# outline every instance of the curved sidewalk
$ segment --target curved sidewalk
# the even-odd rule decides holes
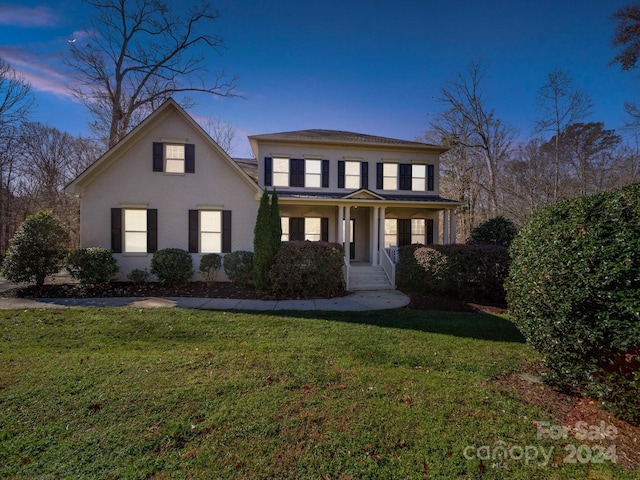
[[[379,291],[356,291],[345,296],[329,299],[297,300],[285,300],[279,301],[214,298],[168,297],[157,298],[153,297],[70,298],[44,298],[34,299],[12,298],[0,298],[0,310],[15,309],[41,308],[98,307],[108,307],[113,306],[143,308],[173,307],[209,310],[235,310],[268,311],[281,310],[324,311],[367,311],[402,308],[409,304],[409,298],[398,290],[383,290]]]

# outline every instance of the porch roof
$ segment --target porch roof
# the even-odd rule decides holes
[[[307,201],[315,203],[331,203],[336,204],[340,203],[349,204],[361,203],[374,204],[391,204],[395,203],[402,204],[423,204],[423,206],[430,206],[425,204],[436,204],[440,206],[450,205],[452,207],[460,204],[460,202],[435,195],[421,195],[393,194],[383,195],[377,192],[375,194],[377,198],[373,197],[369,198],[352,198],[351,196],[354,192],[346,194],[334,192],[285,191],[278,191],[278,198],[282,200],[299,201]]]

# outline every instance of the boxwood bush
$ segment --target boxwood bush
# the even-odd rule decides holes
[[[156,251],[153,255],[151,263],[151,273],[157,277],[159,282],[165,285],[176,285],[186,283],[191,277],[193,273],[193,264],[191,255],[188,251],[176,248],[167,248]]]
[[[210,253],[202,256],[200,260],[199,267],[199,271],[207,283],[212,283],[215,279],[219,270],[222,266],[222,259],[221,255],[214,253]]]
[[[274,259],[268,275],[270,291],[275,295],[297,298],[327,298],[339,295],[344,292],[344,283],[342,267],[344,255],[342,247],[336,243],[299,241],[283,242]]]
[[[471,301],[495,303],[505,303],[505,297],[503,285],[508,273],[509,259],[508,248],[495,245],[438,245],[426,246],[415,244],[401,248],[396,280],[400,289],[425,295],[444,295],[453,296],[465,301]]]
[[[253,283],[254,273],[253,256],[253,252],[241,250],[229,253],[224,256],[223,265],[225,272],[230,281],[233,283],[241,285],[249,285]]]
[[[71,276],[79,281],[81,286],[102,285],[109,283],[118,274],[119,270],[117,263],[110,250],[100,247],[90,247],[72,251],[67,260],[67,269]]]
[[[640,185],[636,184],[620,190],[568,200],[536,212],[522,228],[511,246],[512,263],[506,287],[510,313],[527,340],[541,355],[549,371],[548,380],[581,390],[585,394],[598,397],[613,413],[628,420],[639,421],[640,407]]]

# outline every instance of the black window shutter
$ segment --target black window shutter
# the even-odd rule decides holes
[[[411,190],[412,184],[412,168],[411,164],[399,164],[399,190]]]
[[[153,172],[163,172],[163,165],[164,147],[163,143],[155,142],[153,144]]]
[[[345,188],[345,161],[338,161],[338,188]]]
[[[147,209],[147,252],[152,253],[156,252],[158,248],[158,237],[157,214],[157,209]]]
[[[268,157],[265,157],[264,162],[264,185],[267,186],[272,186],[272,158]]]
[[[289,185],[292,187],[304,187],[305,174],[305,170],[304,166],[305,164],[304,159],[290,159],[290,181]]]
[[[361,188],[369,189],[368,188],[368,162],[361,162]]]
[[[427,219],[426,222],[426,241],[427,245],[432,245],[434,242],[434,220],[432,219]]]
[[[289,220],[289,241],[300,241],[304,240],[304,218],[300,217],[291,217]]]
[[[432,191],[434,190],[434,165],[430,164],[431,165],[427,165],[427,190]]]
[[[230,253],[232,250],[232,211],[228,210],[222,210],[222,253]]]
[[[122,208],[111,208],[111,249],[113,253],[122,253]]]
[[[406,246],[411,244],[411,219],[398,219],[397,221],[398,243],[398,247]]]
[[[321,183],[322,188],[328,188],[329,186],[329,160],[322,160],[321,167],[321,177],[322,185]]]
[[[195,144],[185,144],[185,173],[195,173]]]
[[[326,217],[322,217],[321,220],[321,241],[328,242],[328,235],[329,219]]]
[[[378,162],[376,166],[376,187],[379,191],[383,189],[383,164],[384,163]]]
[[[197,253],[199,250],[199,210],[188,210],[188,251],[191,253]]]

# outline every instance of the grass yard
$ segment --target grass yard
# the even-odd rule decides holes
[[[493,378],[502,373],[516,370],[536,356],[509,321],[497,316],[402,310],[365,313],[233,313],[172,309],[104,309],[0,311],[0,477],[22,479],[234,478],[276,479],[561,478],[619,479],[639,477],[639,473],[590,455],[588,462],[565,463],[572,440],[537,438],[536,421],[558,422],[549,413],[527,404],[500,388]],[[512,452],[504,458],[479,459],[491,448],[493,457],[500,445]],[[547,464],[541,452],[551,453]]]

